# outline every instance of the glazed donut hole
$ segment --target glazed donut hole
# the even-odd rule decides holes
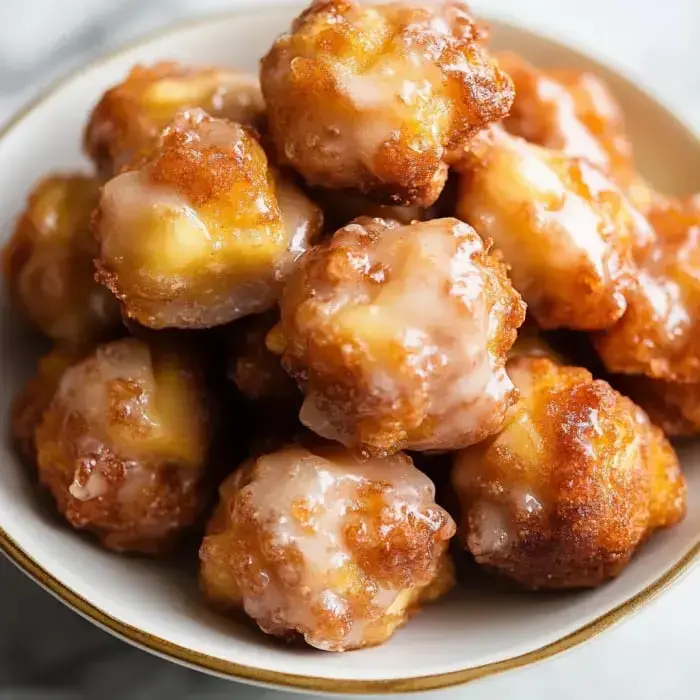
[[[647,220],[635,209],[616,184],[586,160],[568,157],[562,152],[545,149],[510,135],[500,127],[495,127],[477,136],[468,160],[463,164],[456,209],[458,217],[472,225],[482,237],[491,239],[509,266],[514,286],[522,295],[538,325],[545,329],[599,330],[611,327],[624,314],[635,283],[634,252],[653,240],[653,232]]]
[[[210,117],[201,110],[182,111],[162,134],[159,146],[141,163],[113,178],[104,186],[94,224],[99,245],[98,278],[120,299],[125,314],[148,328],[204,328],[225,324],[238,318],[274,307],[283,280],[323,225],[320,212],[283,174],[273,171],[253,134],[242,126]]]
[[[521,395],[502,430],[497,436],[456,453],[452,481],[462,512],[458,536],[478,564],[529,589],[565,589],[597,586],[622,572],[638,546],[656,529],[676,524],[685,514],[685,482],[672,446],[641,409],[583,368],[564,366],[542,354],[523,347],[524,354],[515,354],[506,367]]]
[[[290,32],[279,37],[261,64],[261,85],[268,112],[269,131],[279,160],[300,172],[309,184],[332,189],[353,189],[386,204],[430,206],[438,197],[447,179],[448,166],[458,161],[472,136],[485,126],[506,116],[514,98],[512,83],[483,46],[484,33],[462,2],[442,2],[421,6],[409,3],[369,4],[348,0],[315,2],[293,22]]]
[[[34,186],[12,236],[3,251],[4,272],[13,304],[29,323],[52,340],[64,343],[80,344],[101,338],[116,330],[121,325],[118,305],[109,291],[96,282],[93,260],[97,247],[90,230],[90,218],[99,198],[99,185],[93,177],[80,174],[54,174],[39,180]]]
[[[402,226],[394,221],[363,218],[343,228],[307,254],[288,281],[281,300],[281,321],[278,333],[269,339],[279,348],[285,369],[299,381],[305,397],[300,414],[301,422],[321,436],[377,455],[402,450],[450,450],[478,442],[499,429],[515,394],[504,367],[507,352],[524,317],[524,305],[512,287],[499,258],[489,253],[472,228],[456,219],[442,219]]]
[[[200,108],[212,115],[250,126],[261,126],[264,120],[264,109],[258,81],[255,76],[224,68],[188,66],[174,62],[160,62],[150,66],[135,66],[124,81],[107,90],[93,110],[86,125],[83,140],[84,149],[104,179],[114,176],[153,146],[163,130],[181,109]]]
[[[627,313],[612,327],[594,336],[594,345],[609,372],[649,377],[663,382],[696,383],[700,382],[700,327],[696,326],[700,308],[700,209],[696,207],[692,199],[663,198],[654,204],[647,215],[655,233],[651,243],[638,250],[635,257],[638,270],[636,287],[628,296]]]
[[[59,511],[74,528],[92,532],[105,547],[118,551],[157,554],[171,549],[184,530],[195,523],[203,505],[201,485],[206,470],[212,431],[210,411],[199,366],[183,349],[147,344],[133,337],[97,346],[92,353],[64,370],[34,434],[39,481],[49,490]]]
[[[244,610],[265,633],[289,639],[301,636],[310,646],[334,652],[376,645],[386,640],[427,602],[450,590],[454,580],[446,545],[456,529],[448,513],[434,503],[434,484],[414,466],[406,454],[363,461],[342,447],[330,445],[310,447],[290,445],[252,459],[224,481],[220,489],[220,502],[210,522],[200,551],[202,591],[218,607]]]

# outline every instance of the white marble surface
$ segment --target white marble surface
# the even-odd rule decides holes
[[[240,697],[252,700],[280,700],[282,694],[218,681],[156,659],[115,640],[61,606],[0,559],[0,700],[28,698],[208,698]],[[443,700],[466,698],[481,700],[566,698],[570,700],[628,698],[690,700],[700,697],[700,570],[699,566],[659,600],[625,623],[577,649],[541,664],[461,688],[423,696]],[[700,133],[700,1],[694,0],[483,0],[471,3],[478,9],[591,48],[653,89]],[[0,124],[20,105],[58,75],[149,30],[182,18],[226,9],[236,5],[258,6],[265,1],[199,0],[0,0]]]

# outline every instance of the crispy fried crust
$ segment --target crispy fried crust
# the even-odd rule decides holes
[[[321,0],[313,3],[293,24],[291,32],[280,37],[262,62],[261,85],[269,113],[269,127],[280,161],[296,168],[310,184],[335,189],[351,188],[388,204],[431,205],[444,187],[448,165],[459,159],[470,138],[482,127],[505,116],[514,98],[512,83],[482,46],[483,33],[462,2],[439,2],[422,8],[411,4],[365,5],[353,0]]]
[[[203,504],[200,488],[210,442],[210,418],[199,369],[185,354],[173,348],[151,346],[132,338],[99,346],[90,356],[66,370],[36,432],[35,441],[40,482],[50,491],[60,512],[73,527],[93,532],[104,546],[113,550],[156,554],[171,548],[183,529],[193,524]]]
[[[241,126],[210,117],[200,110],[180,112],[163,133],[158,146],[140,163],[109,181],[104,187],[94,226],[100,247],[97,262],[99,278],[123,303],[124,311],[131,318],[148,327],[204,328],[224,324],[246,315],[267,310],[275,304],[286,275],[322,228],[322,214],[285,176],[270,169],[265,154],[251,132]]]
[[[306,396],[300,419],[319,435],[380,454],[403,450],[454,449],[477,441],[498,430],[515,394],[502,365],[524,315],[524,305],[510,284],[503,264],[487,251],[472,228],[452,218],[405,226],[380,219],[358,219],[306,255],[286,286],[281,302],[281,329],[276,338],[286,370],[297,379]]]
[[[90,231],[90,216],[99,199],[99,186],[94,178],[77,174],[55,174],[37,182],[28,199],[26,208],[19,219],[12,237],[3,251],[3,265],[13,303],[33,325],[53,340],[80,343],[98,338],[119,324],[120,319],[118,305],[110,293],[95,281],[93,261],[96,246]]]
[[[199,107],[216,117],[223,117],[246,125],[257,126],[261,120],[264,108],[258,82],[256,77],[221,68],[195,68],[172,62],[161,62],[148,67],[135,66],[125,80],[105,93],[91,114],[84,133],[84,148],[88,156],[93,160],[104,179],[110,178],[153,146],[161,132],[180,109]]]
[[[452,567],[445,548],[456,528],[448,513],[434,503],[434,484],[403,454],[362,462],[339,446],[313,447],[288,446],[247,463],[221,485],[219,506],[209,524],[200,552],[201,564],[200,582],[205,595],[218,606],[243,609],[266,633],[287,638],[301,635],[309,645],[325,650],[342,651],[375,645],[384,641],[428,600],[436,598],[453,586]]]
[[[628,562],[638,545],[657,528],[674,525],[685,513],[685,484],[675,453],[659,429],[651,425],[645,413],[603,381],[594,379],[585,369],[561,366],[544,357],[517,356],[508,362],[508,370],[522,397],[512,410],[505,428],[498,436],[457,453],[452,480],[464,513],[460,528],[461,537],[478,562],[530,589],[560,589],[596,586],[617,575]]]
[[[637,252],[638,284],[628,298],[628,309],[623,317],[614,327],[595,337],[595,346],[609,371],[618,373],[637,374],[673,382],[700,382],[700,210],[691,200],[666,199],[657,203],[648,214],[656,235],[652,242]]]
[[[544,149],[495,127],[475,139],[461,179],[456,211],[459,218],[471,224],[483,238],[492,240],[508,264],[514,285],[522,295],[538,325],[546,329],[564,328],[591,330],[611,327],[626,310],[626,295],[634,283],[633,250],[653,237],[650,226],[612,181],[583,159],[570,158],[559,152]]]

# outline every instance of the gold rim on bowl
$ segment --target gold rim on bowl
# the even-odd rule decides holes
[[[432,690],[458,685],[535,663],[570,649],[592,638],[635,612],[669,588],[700,559],[700,540],[674,565],[655,581],[629,599],[592,621],[561,638],[522,655],[461,670],[415,677],[365,680],[339,679],[294,674],[251,667],[197,652],[141,630],[110,615],[67,586],[43,567],[17,544],[0,525],[0,549],[22,571],[68,606],[92,622],[130,643],[174,662],[231,679],[286,688],[327,693],[378,694],[402,693]],[[135,41],[56,80],[6,122],[0,130],[0,140],[4,140],[29,115],[49,98],[84,73],[157,39],[165,38],[187,28],[201,27],[229,18],[251,16],[252,12],[236,11],[213,15],[193,21],[185,20],[143,36]],[[619,78],[658,104],[657,98],[647,93],[637,82],[633,83],[616,66],[604,65],[578,46],[573,49],[604,71],[613,70]],[[498,18],[498,23],[527,35],[567,48],[555,39],[507,23]],[[692,129],[674,114],[667,110],[668,115],[683,131],[697,138]],[[280,11],[271,7],[264,12]]]

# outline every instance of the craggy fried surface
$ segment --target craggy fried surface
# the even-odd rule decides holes
[[[478,562],[530,589],[559,589],[597,586],[622,571],[641,541],[656,529],[677,523],[685,512],[685,483],[674,452],[659,429],[651,425],[644,412],[583,368],[563,367],[544,357],[516,356],[506,366],[521,395],[500,435],[457,453],[452,480],[464,513],[459,532]]]
[[[700,348],[695,319],[700,317],[700,196],[677,200],[656,192],[638,173],[622,110],[604,81],[577,70],[539,70],[512,53],[494,57],[487,47],[487,30],[461,0],[312,0],[261,61],[260,79],[228,69],[163,62],[133,68],[122,82],[98,96],[83,133],[83,149],[94,165],[94,175],[57,174],[38,181],[2,257],[11,301],[54,345],[12,403],[10,435],[31,477],[67,524],[113,552],[161,555],[198,537],[201,596],[223,611],[249,618],[271,636],[336,653],[384,643],[426,603],[445,594],[455,582],[449,540],[463,548],[462,560],[528,589],[557,590],[598,586],[621,572],[646,537],[683,519],[687,486],[668,436],[700,435]]]
[[[301,635],[308,644],[323,650],[342,651],[383,643],[425,601],[436,598],[452,586],[452,569],[445,547],[456,529],[451,517],[434,502],[434,484],[403,454],[362,463],[338,445],[309,449],[291,445],[253,460],[228,478],[220,488],[220,501],[200,550],[202,590],[212,602],[225,607],[242,608],[266,633],[289,638]]]
[[[637,252],[637,286],[628,296],[628,309],[622,319],[613,327],[595,338],[596,347],[609,371],[618,373],[639,374],[674,382],[700,382],[700,209],[691,200],[666,199],[657,202],[648,215],[656,234],[652,242]]]
[[[199,107],[216,117],[222,117],[247,125],[257,126],[262,117],[264,108],[257,77],[222,68],[194,68],[171,62],[161,62],[149,67],[135,66],[124,81],[107,91],[93,110],[84,133],[84,148],[104,178],[111,177],[152,147],[160,133],[180,109]]]
[[[182,112],[164,132],[159,146],[141,165],[110,180],[104,187],[94,228],[100,244],[98,261],[99,279],[119,297],[127,315],[147,327],[201,328],[219,325],[272,307],[280,292],[281,282],[323,224],[320,212],[285,176],[272,172],[261,147],[246,128],[209,117],[199,109]]]
[[[298,380],[306,395],[300,417],[303,423],[320,435],[379,454],[404,449],[454,449],[471,444],[498,430],[514,393],[502,365],[524,316],[524,305],[513,289],[498,258],[488,253],[472,228],[452,218],[404,226],[380,219],[359,219],[310,252],[287,283],[281,302],[281,331],[278,338],[285,368]]]
[[[509,264],[511,277],[537,323],[545,329],[564,328],[587,330],[607,328],[622,316],[626,308],[626,294],[633,285],[634,275],[632,249],[650,239],[653,234],[647,222],[631,205],[614,183],[586,161],[568,157],[559,152],[547,150],[510,135],[499,127],[478,136],[461,180],[457,206],[458,217],[474,226],[482,237],[491,239]]]
[[[133,337],[99,346],[88,358],[64,371],[57,390],[36,432],[36,447],[40,481],[49,489],[60,512],[73,527],[93,532],[105,547],[116,550],[155,554],[170,548],[183,529],[193,524],[202,506],[199,484],[205,467],[210,438],[210,418],[199,369],[185,354],[173,349],[146,345]]]
[[[464,3],[439,1],[423,8],[412,4],[367,5],[351,0],[318,0],[297,19],[290,33],[279,38],[262,62],[261,85],[268,109],[269,127],[280,161],[296,168],[310,184],[335,189],[348,188],[358,190],[388,204],[432,205],[444,186],[448,166],[460,157],[469,140],[480,128],[505,116],[513,100],[513,85],[481,45],[484,30],[476,24]]]
[[[13,302],[30,322],[52,339],[77,343],[98,337],[119,323],[119,308],[111,294],[95,281],[93,261],[96,248],[90,229],[90,216],[99,199],[99,185],[92,177],[71,174],[49,176],[38,182],[29,196],[26,208],[18,222],[13,235],[3,252],[4,269]]]

